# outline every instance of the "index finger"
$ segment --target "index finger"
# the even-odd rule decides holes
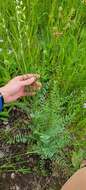
[[[27,86],[31,85],[37,80],[36,77],[31,77],[31,78],[24,80],[21,81],[21,85],[23,86]]]
[[[19,76],[19,79],[22,81],[29,79],[33,77],[35,77],[37,79],[41,78],[40,77],[40,75],[38,74],[26,74]]]

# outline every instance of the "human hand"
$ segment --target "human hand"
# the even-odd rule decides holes
[[[20,98],[21,97],[28,96],[32,96],[36,94],[35,90],[36,91],[39,90],[41,87],[42,86],[40,82],[36,81],[40,78],[40,75],[36,74],[28,74],[24,75],[18,76],[12,79],[12,80],[8,82],[8,84],[0,88],[0,93],[3,95],[5,103],[8,103],[16,100]],[[29,91],[30,92],[26,91],[29,90]],[[29,86],[29,89],[28,88]],[[27,88],[27,90],[26,89]]]

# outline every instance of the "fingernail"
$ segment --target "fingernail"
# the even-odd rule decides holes
[[[30,79],[28,80],[30,80],[34,83],[35,82],[37,78],[35,76]]]

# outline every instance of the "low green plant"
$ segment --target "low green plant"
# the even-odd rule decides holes
[[[41,101],[39,101],[40,103],[38,106],[35,104],[34,105],[34,115],[32,116],[33,120],[33,127],[34,125],[33,131],[33,135],[36,141],[35,146],[34,144],[33,148],[35,151],[37,153],[41,155],[45,158],[51,158],[55,157],[56,154],[60,154],[59,153],[70,141],[70,136],[68,132],[65,127],[67,125],[69,118],[70,120],[69,116],[66,115],[64,118],[64,116],[61,109],[62,103],[61,101],[62,99],[61,95],[59,91],[59,88],[56,81],[53,81],[53,83],[50,91],[48,95],[47,94],[48,98],[45,101],[43,105],[41,105],[40,107]],[[37,110],[36,111],[36,106],[37,106]]]

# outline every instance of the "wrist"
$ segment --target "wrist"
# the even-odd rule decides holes
[[[5,87],[1,87],[0,89],[0,93],[3,97],[5,104],[7,101],[7,96],[6,92]]]

